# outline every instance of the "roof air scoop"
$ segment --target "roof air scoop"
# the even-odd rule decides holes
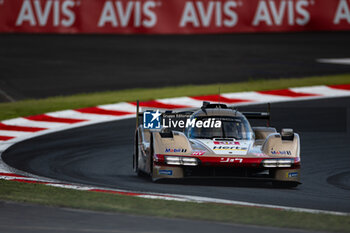
[[[215,103],[211,103],[206,101],[204,101],[201,108],[204,112],[205,109],[209,109],[218,108],[226,109],[228,108],[226,104]]]

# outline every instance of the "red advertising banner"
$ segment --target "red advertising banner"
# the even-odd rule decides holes
[[[0,33],[97,33],[120,34],[192,34],[264,32],[311,31],[316,31],[350,30],[350,0],[0,0]]]

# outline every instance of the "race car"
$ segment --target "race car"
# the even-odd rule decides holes
[[[268,126],[252,127],[247,119],[270,119],[270,111],[264,112],[241,112],[224,104],[204,102],[200,109],[180,112],[166,111],[162,113],[152,110],[140,112],[137,105],[137,124],[135,138],[133,160],[133,170],[139,175],[149,175],[155,181],[162,179],[178,179],[214,177],[218,178],[225,177],[268,181],[277,186],[290,187],[295,187],[300,184],[300,136],[291,129],[283,129],[278,133],[275,128]],[[150,114],[152,118],[148,119],[149,123],[145,122]]]

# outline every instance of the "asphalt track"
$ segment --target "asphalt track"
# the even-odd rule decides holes
[[[249,79],[296,77],[345,73],[350,73],[350,66],[346,65],[316,63],[317,58],[340,58],[349,57],[350,45],[350,32],[313,32],[304,33],[213,35],[188,35],[184,36],[166,35],[151,36],[129,35],[0,35],[0,102],[5,101],[73,94],[141,87],[154,87],[196,84],[224,83],[251,80]]]
[[[192,195],[287,206],[337,211],[350,212],[350,166],[350,149],[349,145],[350,139],[349,127],[350,113],[350,98],[335,98],[310,101],[303,101],[284,103],[273,103],[272,108],[272,124],[279,130],[283,127],[292,127],[301,137],[302,174],[301,185],[294,189],[281,189],[273,188],[269,183],[253,182],[246,182],[231,180],[207,180],[178,183],[153,183],[147,178],[138,178],[132,171],[133,134],[135,125],[134,120],[126,120],[104,123],[68,130],[31,139],[16,144],[3,153],[2,157],[5,162],[14,167],[35,174],[67,181],[130,190]],[[256,108],[258,107],[246,107],[246,109]]]
[[[311,233],[313,232],[299,230],[257,226],[253,226],[234,224],[229,224],[206,221],[199,221],[179,219],[173,219],[157,217],[150,217],[111,213],[105,213],[89,211],[49,207],[30,204],[23,204],[4,202],[0,202],[0,231],[8,233],[34,233],[47,232],[54,233],[58,232],[71,233],[79,233],[83,232],[96,233],[151,233],[165,232],[169,233],[182,232],[201,233],[224,232],[255,233],[265,231],[263,232],[277,233],[281,232],[288,233],[300,233],[304,232]]]

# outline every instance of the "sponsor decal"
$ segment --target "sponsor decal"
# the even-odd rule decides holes
[[[194,153],[193,151],[191,155],[198,155],[196,156],[200,155],[204,155],[205,153],[205,151],[194,151]]]
[[[249,148],[246,147],[232,146],[215,146],[214,145],[213,150],[234,150],[245,151]]]
[[[144,128],[151,129],[160,129],[161,127],[161,123],[160,118],[161,114],[158,109],[157,111],[145,111],[143,114],[143,122]]]
[[[165,151],[167,153],[178,153],[179,152],[184,153],[188,150],[186,149],[181,149],[183,148],[175,149],[166,148]]]
[[[227,141],[214,141],[214,144],[217,145],[240,145],[240,143],[239,142]]]
[[[289,151],[279,151],[273,150],[272,149],[271,154],[276,155],[291,155],[291,151],[287,150]]]
[[[79,4],[78,1],[68,0],[61,1],[51,0],[41,1],[37,1],[23,0],[15,23],[16,27],[30,24],[31,27],[71,27],[75,23],[76,19],[76,15],[75,8],[77,8]]]
[[[194,127],[199,128],[220,128],[222,124],[221,120],[218,120],[214,118],[208,118],[203,120],[195,118],[191,118],[190,119],[191,115],[171,113],[162,113],[158,110],[156,111],[145,111],[143,116],[143,120],[144,128],[153,129],[160,129],[161,127],[168,128],[172,128],[174,129],[179,128],[183,129],[184,128]]]
[[[161,2],[151,1],[106,1],[103,7],[98,23],[98,27],[111,26],[115,28],[122,27],[120,28],[131,27],[138,28],[140,27],[151,28],[155,26],[157,22],[158,18],[154,8],[161,6]]]
[[[290,172],[292,173],[288,173],[287,176],[288,178],[297,177],[298,177],[298,172]]]
[[[203,128],[220,128],[222,123],[220,120],[216,120],[215,118],[209,118],[205,120],[199,120],[195,118],[183,120],[184,119],[168,118],[163,118],[163,127],[168,128],[186,128],[190,127]]]
[[[220,163],[241,163],[243,162],[243,158],[221,158],[220,161]]]
[[[254,156],[261,157],[269,157],[269,156],[263,153],[253,153]]]
[[[84,1],[78,0],[0,0],[0,32],[49,33],[77,33],[154,34],[179,34],[253,32],[268,32],[330,30],[350,30],[350,0],[252,0],[248,1],[238,0],[178,0],[174,1],[160,0],[92,0]]]
[[[173,175],[173,171],[171,170],[159,170],[158,173],[160,175],[171,175],[169,176]]]

